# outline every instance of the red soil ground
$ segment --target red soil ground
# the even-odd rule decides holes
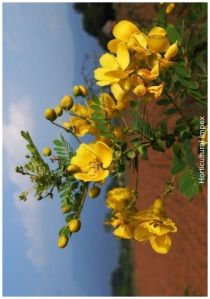
[[[178,232],[171,235],[173,242],[171,250],[167,255],[160,255],[153,251],[148,243],[143,244],[135,241],[133,242],[136,288],[136,295],[147,296],[183,296],[186,289],[190,290],[191,294],[196,291],[196,295],[207,296],[207,192],[206,187],[194,200],[190,202],[175,190],[172,195],[166,200],[166,209],[168,216],[177,223]],[[151,149],[149,152],[149,161],[140,160],[139,183],[138,187],[139,197],[137,203],[137,207],[141,209],[147,209],[155,198],[165,190],[165,184],[171,180],[170,170],[171,166],[172,153],[170,149],[164,153],[158,152]],[[152,103],[149,108],[149,115],[152,115],[154,125],[160,121],[160,107]],[[135,185],[136,175],[131,171],[129,178],[130,185]],[[173,127],[174,120],[172,120],[169,128]],[[198,147],[194,139],[194,148]]]

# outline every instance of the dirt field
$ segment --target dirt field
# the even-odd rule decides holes
[[[144,244],[133,241],[134,261],[135,267],[136,295],[147,296],[183,296],[187,290],[190,295],[194,295],[207,296],[207,191],[206,188],[191,203],[176,191],[166,200],[166,208],[168,216],[177,223],[178,232],[171,235],[173,242],[172,248],[167,255],[159,255],[152,250],[149,244]],[[141,160],[139,170],[139,183],[138,187],[139,197],[137,203],[137,207],[141,209],[147,209],[155,198],[165,190],[165,183],[170,181],[171,177],[170,171],[172,154],[171,150],[167,150],[164,154],[153,150],[149,150],[149,161]],[[161,108],[154,103],[148,106],[151,123],[155,126],[160,122]],[[130,186],[135,186],[136,175],[131,171],[127,181]],[[169,130],[173,129],[175,117],[169,121]],[[197,147],[196,140],[193,141],[195,151]]]

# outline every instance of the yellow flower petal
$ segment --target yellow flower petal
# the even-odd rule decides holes
[[[142,32],[135,34],[131,37],[136,40],[137,45],[144,49],[147,49],[147,36]]]
[[[166,36],[167,33],[165,29],[161,27],[153,27],[148,34],[148,36],[158,35],[159,36]]]
[[[116,84],[112,84],[111,87],[111,91],[117,101],[122,101],[123,98],[126,92],[125,91],[118,83],[114,83]]]
[[[161,96],[164,86],[164,84],[163,83],[159,84],[161,85],[148,87],[148,91],[153,94],[154,94],[155,98],[156,99],[157,99]]]
[[[165,58],[169,60],[176,56],[178,53],[178,49],[177,42],[176,42],[170,46],[167,50],[164,56]]]
[[[128,239],[132,239],[133,237],[133,228],[128,225],[124,224],[123,224],[119,226],[113,231],[113,233],[116,237]]]
[[[117,51],[117,49],[118,45],[121,41],[117,39],[112,39],[114,40],[110,40],[107,45],[108,50],[113,53],[116,53]]]
[[[120,211],[126,208],[134,199],[134,195],[132,191],[132,189],[128,188],[119,187],[111,190],[107,193],[106,205],[108,208]]]
[[[93,150],[94,150],[96,155],[99,157],[102,163],[104,168],[108,168],[110,165],[112,161],[113,157],[113,150],[108,146],[104,143],[99,141],[93,145]]]
[[[103,55],[102,55],[99,60],[100,63],[102,67],[104,67],[110,69],[115,69],[119,67],[119,63],[115,57],[112,55],[107,53]]]
[[[151,236],[151,233],[145,228],[140,225],[139,226],[135,228],[134,232],[134,236],[135,240],[139,241],[140,242],[148,240]]]
[[[71,164],[73,164],[79,166],[80,169],[85,172],[87,171],[87,165],[96,159],[96,155],[87,149],[87,144],[82,143],[77,150],[75,156],[71,158]]]
[[[157,236],[153,237],[149,239],[150,241],[150,243],[154,251],[161,254],[167,254],[171,248],[172,242],[171,238],[166,234],[167,235]]]
[[[139,84],[141,85],[137,85],[133,90],[133,91],[136,95],[140,97],[144,96],[147,92],[147,89],[145,85],[143,84]]]
[[[107,170],[101,170],[97,173],[78,173],[74,174],[74,176],[77,180],[81,180],[85,182],[94,181],[98,181],[103,180],[107,178],[109,174],[109,171]]]
[[[119,78],[116,76],[118,75],[122,77],[127,76],[123,71],[117,71],[113,72],[106,68],[97,68],[94,72],[95,79],[98,80],[97,85],[102,86],[106,86],[119,81]]]
[[[130,58],[128,50],[124,43],[119,43],[117,49],[117,55],[116,59],[120,66],[122,70],[124,70],[128,67],[130,60]]]
[[[113,35],[118,39],[125,42],[128,42],[132,34],[137,33],[135,32],[140,32],[140,31],[136,25],[126,20],[122,20],[115,25],[113,29]]]
[[[157,53],[165,52],[168,49],[169,45],[169,41],[167,37],[166,36],[156,35],[150,35],[152,36],[148,36],[148,40],[147,41],[149,50],[152,52]]]

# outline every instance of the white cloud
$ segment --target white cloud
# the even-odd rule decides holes
[[[15,205],[21,215],[26,231],[26,236],[29,240],[29,247],[27,251],[27,256],[37,267],[41,267],[44,262],[44,239],[43,239],[41,223],[42,217],[42,213],[41,206],[30,197],[27,202],[18,202],[18,193],[29,188],[31,183],[26,178],[15,172],[15,166],[23,163],[26,150],[25,145],[26,143],[20,134],[20,130],[27,130],[33,132],[34,124],[31,101],[29,97],[25,97],[20,101],[11,103],[8,110],[8,120],[7,124],[3,125],[3,132],[4,140],[3,138],[4,153],[8,169],[9,179],[16,185],[16,191],[14,195],[15,199]]]

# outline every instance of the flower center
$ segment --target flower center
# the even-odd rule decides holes
[[[100,170],[102,165],[100,161],[94,160],[95,161],[91,161],[89,164],[90,169],[89,172],[90,175],[94,175]]]
[[[149,225],[154,227],[155,228],[162,225],[163,224],[162,221],[156,220],[152,221],[149,223]]]

